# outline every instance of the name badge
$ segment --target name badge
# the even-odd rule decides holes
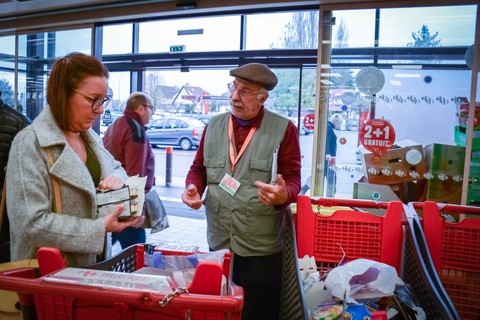
[[[241,184],[240,182],[227,173],[226,173],[219,185],[219,186],[232,196],[234,196],[234,195],[239,188]]]

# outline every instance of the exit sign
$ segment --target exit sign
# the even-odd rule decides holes
[[[174,45],[170,46],[170,52],[172,53],[185,52],[185,45]]]

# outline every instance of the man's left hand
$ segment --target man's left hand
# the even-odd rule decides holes
[[[286,190],[286,186],[285,182],[280,174],[277,174],[276,182],[274,185],[262,182],[263,181],[255,181],[254,184],[258,189],[258,196],[261,202],[267,205],[271,205],[271,206],[284,204],[288,198],[288,194]]]

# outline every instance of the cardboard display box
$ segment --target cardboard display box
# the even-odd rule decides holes
[[[359,149],[362,155],[362,160],[368,184],[369,183],[390,185],[421,180],[425,179],[424,175],[426,170],[423,147],[411,141],[404,141],[396,144],[397,147],[380,153],[372,153],[363,148]]]

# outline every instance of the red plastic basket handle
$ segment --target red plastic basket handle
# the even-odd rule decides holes
[[[325,198],[313,197],[312,196],[311,201],[312,205],[316,205],[328,207],[338,206],[353,207],[369,208],[386,209],[388,206],[389,202],[383,202],[370,200],[352,199]],[[297,197],[306,197],[308,196],[301,195]]]
[[[37,256],[40,272],[42,276],[46,275],[58,270],[65,268],[66,264],[61,253],[58,248],[48,247],[40,247],[37,252]]]

